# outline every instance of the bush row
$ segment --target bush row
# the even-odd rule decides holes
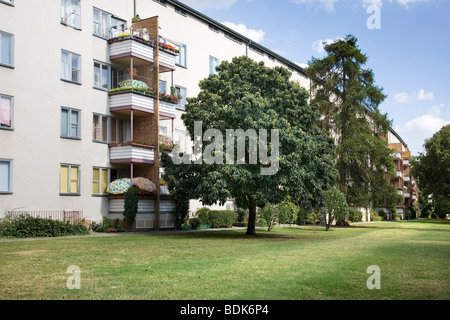
[[[205,207],[197,210],[196,214],[196,218],[189,219],[189,224],[192,229],[197,229],[201,228],[205,226],[209,226],[211,228],[228,228],[232,226],[236,219],[236,213],[232,210],[211,210]]]
[[[8,218],[0,220],[0,237],[7,237],[21,238],[32,237],[51,237],[73,235],[84,235],[89,234],[89,230],[84,225],[84,220],[77,221],[72,224],[68,221],[64,221],[54,220],[47,218],[33,217],[29,215],[23,215],[12,219]]]

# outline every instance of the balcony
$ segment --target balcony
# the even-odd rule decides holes
[[[411,193],[407,192],[405,192],[404,195],[405,198],[411,198]]]
[[[163,72],[172,71],[176,69],[176,58],[178,55],[177,50],[173,46],[160,43],[159,58],[159,64],[161,68],[161,72]]]
[[[402,172],[400,171],[396,171],[396,177],[400,177],[401,179],[402,175]]]
[[[404,166],[408,166],[410,164],[409,159],[405,159],[404,161],[403,159],[403,164]]]
[[[107,41],[110,45],[110,59],[118,63],[128,63],[130,57],[137,58],[136,64],[148,62],[154,63],[154,45],[155,41],[147,34],[131,36],[129,33],[122,33],[117,36]]]
[[[401,190],[397,190],[397,194],[401,195],[402,197],[403,195],[403,191]]]
[[[113,144],[109,144],[110,150],[110,162],[116,164],[154,164],[154,151],[155,147],[136,143],[123,143],[117,144],[111,143]]]
[[[393,156],[394,159],[401,159],[401,153],[394,153]]]
[[[414,194],[412,194],[412,198],[413,200],[417,200],[417,196]]]
[[[403,179],[405,182],[409,182],[411,180],[409,176],[404,176]]]

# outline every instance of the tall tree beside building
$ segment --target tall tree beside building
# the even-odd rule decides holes
[[[330,136],[316,125],[318,113],[307,104],[308,93],[295,82],[290,81],[291,74],[287,69],[279,67],[270,68],[247,57],[235,57],[231,62],[223,61],[217,69],[219,74],[210,76],[200,82],[200,92],[197,97],[190,98],[182,118],[190,134],[191,138],[195,139],[196,123],[201,122],[203,145],[199,146],[203,159],[197,164],[173,164],[169,157],[164,156],[163,161],[170,189],[175,187],[187,190],[191,199],[200,199],[206,205],[211,205],[217,202],[222,203],[233,197],[237,203],[246,205],[249,209],[248,235],[255,235],[256,209],[257,205],[268,203],[276,204],[283,200],[288,192],[292,198],[301,199],[306,197],[319,202],[323,191],[333,185],[336,174],[334,167],[334,144]],[[244,134],[245,150],[243,157],[239,156],[239,139],[232,138],[230,145],[234,153],[232,161],[228,161],[224,151],[228,149],[228,130],[240,130]],[[267,155],[271,157],[270,163],[264,164],[260,148],[267,143]],[[262,170],[273,165],[277,160],[277,168],[268,174],[263,174]],[[206,139],[209,129],[213,129],[220,134]],[[206,156],[213,156],[215,163],[206,163]],[[278,141],[272,139],[275,133],[271,130],[278,130]],[[263,130],[267,130],[267,138],[260,136]],[[252,129],[258,135],[255,139],[251,138]],[[278,142],[278,149],[275,148],[274,142]],[[257,151],[252,147],[257,147],[258,154],[251,151]],[[195,152],[198,158],[200,152]]]
[[[394,163],[391,156],[391,151],[385,138],[391,124],[386,115],[380,113],[378,107],[386,97],[383,93],[383,89],[375,85],[373,70],[363,68],[367,60],[367,56],[361,52],[357,44],[357,39],[349,34],[345,39],[338,39],[333,43],[323,45],[328,55],[322,59],[312,58],[306,72],[312,83],[311,88],[314,97],[310,103],[319,107],[322,116],[319,122],[321,127],[331,132],[337,145],[337,152],[336,166],[339,172],[338,187],[346,196],[349,205],[370,207],[377,206],[392,206],[400,200],[396,193],[395,188],[390,184],[389,177],[394,174]]]
[[[441,218],[450,213],[450,125],[446,125],[425,142],[425,152],[420,154],[417,158],[413,158],[412,169],[413,175],[417,178],[419,187],[424,199],[430,199],[435,213]]]

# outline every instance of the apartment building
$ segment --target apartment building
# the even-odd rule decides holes
[[[406,143],[404,141],[392,128],[388,135],[388,143],[390,148],[394,150],[393,159],[394,159],[396,174],[391,183],[395,186],[397,193],[403,197],[403,203],[396,208],[398,213],[401,218],[405,219],[406,209],[412,205],[418,208],[418,189],[417,184],[414,178],[411,174],[411,166],[410,162],[411,158],[411,154]]]
[[[49,1],[0,0],[0,218],[12,211],[43,211],[82,212],[85,219],[99,222],[103,217],[122,218],[123,196],[107,193],[109,183],[121,178],[144,177],[155,183],[157,190],[140,200],[136,228],[157,228],[173,227],[173,201],[159,186],[159,179],[164,172],[159,163],[159,135],[164,136],[188,153],[191,149],[191,142],[181,119],[187,98],[199,94],[198,82],[216,71],[215,67],[222,61],[245,55],[270,67],[283,66],[292,71],[292,79],[309,90],[309,81],[298,65],[178,1],[134,0],[63,0]],[[191,200],[191,211],[202,204],[197,200]],[[138,13],[140,20],[132,21]],[[231,208],[232,201],[224,206]]]

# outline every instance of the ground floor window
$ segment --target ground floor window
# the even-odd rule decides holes
[[[12,193],[12,165],[13,161],[8,159],[0,159],[0,194],[3,193]]]
[[[61,164],[60,173],[60,195],[76,195],[80,194],[80,165],[65,164]]]

